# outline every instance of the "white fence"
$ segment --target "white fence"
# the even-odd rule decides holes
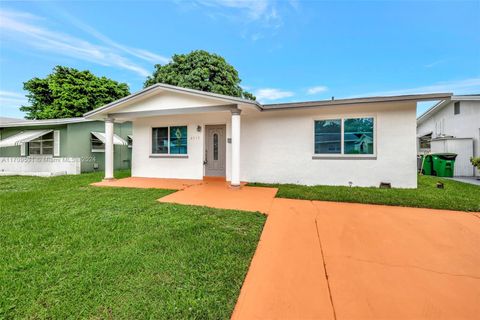
[[[0,157],[0,175],[22,175],[45,176],[67,175],[80,174],[81,170],[81,158],[53,157]]]

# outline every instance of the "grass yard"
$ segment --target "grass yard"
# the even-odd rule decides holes
[[[91,187],[89,183],[101,180],[102,173],[49,178],[27,177],[0,177],[0,318],[38,318],[141,319],[145,318],[166,319],[225,319],[230,317],[266,218],[261,214],[178,205],[160,204],[155,200],[171,191],[165,190]]]
[[[276,187],[280,189],[275,197],[284,198],[314,200],[347,202],[390,205],[399,206],[429,208],[480,212],[480,187],[475,185],[429,176],[418,176],[418,189],[387,189],[356,187],[330,186],[307,186],[287,184],[250,184],[252,185]],[[438,189],[436,186],[437,182],[441,182],[445,184],[445,189]]]

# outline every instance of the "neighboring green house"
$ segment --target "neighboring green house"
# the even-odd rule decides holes
[[[104,171],[105,156],[104,158],[105,125],[103,121],[94,121],[81,118],[68,118],[67,119],[0,121],[0,174],[25,174],[44,175],[77,174],[81,172]],[[130,122],[114,124],[114,153],[115,169],[130,169],[131,161],[132,127]]]

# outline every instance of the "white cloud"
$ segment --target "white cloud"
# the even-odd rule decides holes
[[[297,11],[300,7],[299,0],[289,0],[288,2],[292,8],[296,9]]]
[[[64,12],[61,13],[74,25],[106,44],[112,47],[131,55],[146,61],[156,63],[160,63],[164,64],[170,62],[169,58],[156,54],[147,50],[129,47],[118,43],[109,38],[95,29],[79,20],[76,17]]]
[[[19,107],[28,103],[27,98],[23,94],[15,92],[10,91],[6,91],[0,90],[0,116],[9,117],[21,118],[25,115],[19,110]]]
[[[291,97],[294,96],[294,92],[290,91],[286,91],[278,89],[270,88],[265,88],[263,89],[259,89],[255,91],[255,95],[259,101],[274,100]]]
[[[1,96],[12,97],[23,98],[24,96],[23,94],[15,92],[9,91],[0,90],[0,98]]]
[[[104,43],[102,45],[93,43],[73,36],[50,29],[39,24],[42,19],[31,14],[23,12],[0,10],[0,36],[6,40],[20,42],[25,45],[53,54],[66,56],[94,63],[105,66],[111,66],[132,71],[144,77],[148,76],[150,72],[127,56],[122,54],[125,54],[151,62],[165,62],[169,60],[164,57],[141,49],[130,48],[119,44],[106,37],[90,27],[83,25],[83,29]]]
[[[310,95],[312,95],[325,92],[329,89],[325,86],[315,86],[307,89],[307,93]]]
[[[359,95],[356,95],[356,97],[365,96],[381,96],[400,95],[409,94],[432,93],[446,93],[451,92],[455,94],[463,94],[480,93],[480,78],[471,78],[467,79],[452,81],[442,82],[438,82],[430,85],[411,88],[386,91],[372,92]]]
[[[444,63],[448,60],[443,59],[441,60],[434,61],[430,63],[424,65],[425,68],[431,68]]]
[[[207,15],[214,17],[218,15],[232,18],[240,24],[249,24],[255,22],[256,27],[271,29],[276,29],[283,25],[283,19],[279,12],[278,6],[280,2],[272,0],[196,0],[196,4],[219,10],[216,11],[221,11],[221,9],[225,9],[236,10],[233,14],[230,12],[220,12],[214,13],[210,11]],[[257,31],[253,31],[252,41],[255,41],[264,36]],[[185,2],[178,2],[179,4],[183,4]],[[289,9],[292,9],[291,5],[289,5]]]
[[[4,107],[8,107],[12,106],[14,107],[18,107],[23,104],[27,103],[27,99],[23,94],[15,92],[1,90],[0,93],[0,106]]]
[[[241,10],[247,13],[248,17],[252,20],[257,20],[265,17],[269,15],[269,10],[271,5],[268,0],[197,0],[198,3],[206,6],[213,7],[223,7],[237,9]]]

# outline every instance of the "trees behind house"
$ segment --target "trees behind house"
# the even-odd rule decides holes
[[[30,105],[21,106],[20,110],[26,113],[26,119],[46,119],[80,117],[85,113],[106,104],[124,97],[130,94],[128,85],[103,77],[97,77],[88,70],[82,71],[72,68],[61,66],[56,66],[52,73],[43,78],[34,78],[24,83],[24,90],[28,91],[27,97]],[[222,57],[202,50],[198,50],[187,54],[175,54],[170,63],[163,65],[157,64],[153,73],[144,83],[145,87],[158,83],[162,83],[209,92],[255,100],[255,96],[243,89],[240,85],[241,81],[235,68]]]
[[[222,57],[202,50],[198,50],[187,54],[174,54],[171,62],[164,65],[155,64],[155,69],[152,76],[148,77],[144,85],[146,87],[150,86],[156,83],[162,83],[209,92],[255,100],[255,96],[243,89],[240,85],[240,80],[237,70]]]
[[[34,78],[24,83],[24,90],[28,91],[27,97],[30,105],[20,107],[20,111],[26,112],[26,119],[48,119],[59,118],[80,117],[85,113],[96,108],[126,96],[130,94],[128,85],[124,83],[120,83],[105,77],[97,77],[89,71],[80,71],[76,69],[62,66],[58,66],[53,69],[53,72],[44,78]]]

